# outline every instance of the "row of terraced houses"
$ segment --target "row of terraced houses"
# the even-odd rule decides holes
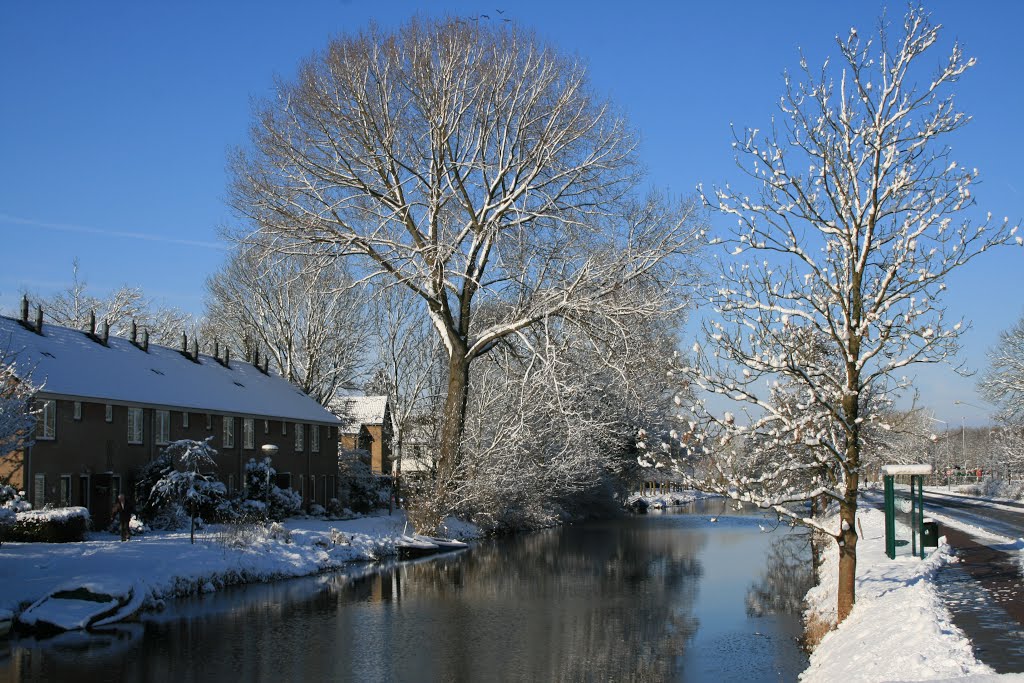
[[[325,505],[338,494],[339,439],[348,449],[362,448],[376,473],[388,474],[390,467],[390,422],[386,398],[349,399],[344,405],[359,418],[340,419],[259,361],[232,359],[229,352],[204,355],[184,337],[180,350],[149,343],[147,333],[126,339],[109,335],[105,326],[82,331],[43,323],[41,311],[31,320],[25,304],[20,318],[0,317],[0,347],[15,364],[18,376],[40,388],[36,395],[37,421],[34,443],[23,451],[0,456],[0,478],[24,490],[33,506],[78,505],[88,508],[96,525],[105,525],[118,493],[131,491],[135,471],[174,440],[212,438],[219,478],[232,494],[244,481],[245,463],[271,452],[279,486],[300,491],[306,504]]]

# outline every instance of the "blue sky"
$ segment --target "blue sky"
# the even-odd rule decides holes
[[[247,141],[251,98],[269,94],[275,74],[290,78],[300,61],[335,35],[376,23],[393,27],[416,13],[499,17],[496,8],[588,62],[593,83],[625,109],[643,137],[642,153],[653,183],[679,193],[737,178],[730,147],[730,123],[764,127],[774,112],[784,68],[795,69],[801,47],[813,65],[831,52],[833,37],[855,25],[863,34],[876,27],[884,2],[740,2],[724,3],[476,2],[346,2],[341,0],[176,2],[11,0],[0,6],[0,310],[12,311],[22,287],[46,294],[67,284],[76,256],[90,287],[100,293],[123,284],[140,285],[150,297],[200,313],[203,283],[225,257],[217,229],[232,220],[224,204],[226,151]],[[977,211],[1019,220],[1024,213],[1024,143],[1019,127],[1024,104],[1024,55],[1019,46],[1019,26],[1024,24],[1024,2],[928,2],[947,40],[959,39],[979,63],[958,88],[959,103],[975,120],[952,141],[957,160],[982,172]],[[983,368],[985,351],[1024,310],[1024,252],[1006,249],[974,264],[952,278],[946,300],[950,315],[972,319],[961,358],[970,368]],[[982,411],[953,403],[957,400],[980,404],[972,379],[959,379],[949,369],[927,368],[916,372],[923,402],[950,424],[981,422]],[[890,19],[899,21],[905,5],[889,4]]]

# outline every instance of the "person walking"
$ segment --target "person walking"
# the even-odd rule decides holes
[[[118,497],[112,512],[119,522],[121,538],[122,542],[128,541],[130,536],[130,523],[132,512],[131,506],[127,501],[125,496],[122,492]]]

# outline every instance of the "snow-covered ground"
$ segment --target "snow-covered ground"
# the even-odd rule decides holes
[[[1024,680],[1021,674],[996,675],[974,657],[969,640],[953,623],[931,580],[942,563],[956,561],[943,541],[938,549],[930,549],[924,561],[903,555],[892,561],[884,554],[884,514],[880,510],[863,508],[857,513],[865,535],[858,543],[857,602],[852,612],[839,628],[827,634],[812,654],[809,666],[800,679],[806,683],[821,681],[896,681],[939,680],[968,678],[973,681],[1000,680]],[[838,554],[834,546],[826,551],[821,583],[807,594],[809,611],[835,622]]]
[[[296,519],[271,528],[261,525],[213,526],[197,534],[196,543],[191,545],[188,532],[148,532],[123,544],[115,534],[93,533],[86,542],[57,544],[5,542],[0,549],[0,617],[4,611],[18,612],[60,586],[129,584],[136,594],[146,594],[151,604],[175,596],[199,592],[212,592],[226,585],[309,575],[341,567],[352,561],[369,561],[395,555],[395,540],[405,532],[406,518],[400,510],[393,515],[383,514],[347,520]],[[471,525],[456,526],[453,521],[447,532],[454,537],[470,538],[478,533]]]

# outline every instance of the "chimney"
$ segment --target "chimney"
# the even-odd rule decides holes
[[[214,358],[219,361],[220,359],[219,340],[215,339],[214,346]]]
[[[133,345],[137,345],[137,325],[135,320],[132,320],[131,327],[131,333],[130,331],[131,336],[130,340]]]
[[[143,333],[142,350],[148,353],[149,337],[149,333],[147,328]]]
[[[37,305],[36,319],[35,326],[35,332],[40,335],[44,334],[43,333],[43,311],[41,305]]]
[[[253,352],[252,364],[256,367],[259,368],[259,352],[256,348]]]
[[[89,320],[89,334],[94,337],[96,332],[96,321],[95,312],[91,309]]]
[[[23,325],[28,326],[29,304],[27,295],[23,295],[21,307],[21,321]]]
[[[187,355],[187,335],[183,331],[182,336],[181,353]]]
[[[192,344],[192,360],[195,362],[199,362],[198,356],[199,352],[197,337],[193,337]]]
[[[264,358],[263,366],[262,370],[263,374],[268,375],[269,364],[269,360],[268,358]]]
[[[109,337],[109,332],[110,328],[109,321],[105,320],[104,323],[103,329],[102,342],[105,346],[108,345]]]
[[[226,346],[225,351],[224,362],[224,366],[230,369],[230,348]]]

